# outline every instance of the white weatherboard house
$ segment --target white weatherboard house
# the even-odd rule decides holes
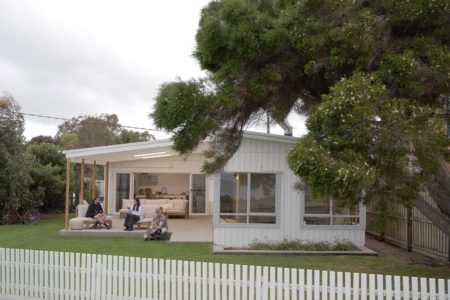
[[[109,198],[107,207],[108,213],[116,213],[122,206],[122,199],[145,198],[162,193],[164,197],[189,195],[189,214],[210,216],[212,220],[214,245],[233,246],[246,246],[255,241],[268,241],[297,240],[316,242],[321,241],[337,241],[348,240],[360,247],[364,246],[365,234],[365,206],[360,206],[357,210],[350,211],[333,206],[333,201],[319,203],[311,201],[307,194],[294,188],[298,179],[290,170],[286,160],[287,154],[297,139],[292,137],[246,132],[239,149],[220,172],[207,176],[201,173],[201,169],[204,159],[202,152],[206,145],[201,147],[185,159],[171,149],[172,142],[168,140],[153,141],[71,150],[65,152],[69,162],[84,162],[107,166],[108,181],[107,194]]]

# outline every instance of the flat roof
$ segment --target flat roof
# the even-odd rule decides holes
[[[96,147],[73,149],[64,151],[66,158],[73,162],[81,162],[84,158],[86,163],[96,161],[96,163],[101,165],[107,162],[116,162],[121,161],[136,160],[142,157],[154,158],[172,156],[180,156],[177,152],[172,149],[173,142],[169,139],[162,140],[158,140],[121,144]],[[298,139],[297,137],[251,132],[245,132],[243,137],[246,139],[251,139],[264,140],[282,143],[295,143]],[[205,146],[201,146],[193,153],[201,153]]]

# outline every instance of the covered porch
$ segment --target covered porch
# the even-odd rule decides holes
[[[123,231],[123,220],[119,210],[130,207],[131,199],[139,199],[144,208],[144,218],[147,211],[154,210],[155,205],[160,206],[169,218],[169,225],[173,233],[171,241],[211,242],[213,229],[210,210],[212,200],[209,191],[207,176],[201,173],[201,166],[203,162],[202,149],[198,149],[187,158],[181,157],[171,149],[171,141],[163,140],[69,150],[65,152],[67,160],[66,193],[65,226],[59,235],[70,236],[112,236],[121,237],[142,236],[144,230],[136,230],[132,232]],[[112,218],[112,229],[107,231],[91,229],[71,230],[72,224],[69,220],[69,215],[71,188],[70,184],[71,168],[72,164],[78,164],[80,175],[79,202],[71,204],[84,209],[94,198],[100,198],[105,212]],[[85,193],[85,171],[86,165],[91,165],[93,170],[89,179],[91,183],[89,193]],[[103,176],[98,176],[97,171],[99,165],[103,166]],[[98,179],[103,179],[99,195]],[[86,217],[81,214],[76,217]]]
[[[209,243],[213,242],[213,233],[212,216],[193,215],[188,219],[177,218],[168,220],[169,232],[171,232],[171,236],[169,242],[190,242]],[[136,229],[132,231],[123,231],[123,219],[116,217],[114,217],[112,222],[113,226],[110,230],[104,229],[70,230],[59,230],[59,236],[93,237],[112,238],[143,238],[143,235],[146,229]]]

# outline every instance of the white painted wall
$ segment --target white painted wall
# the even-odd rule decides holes
[[[143,184],[136,184],[135,191],[137,191],[140,189],[144,189],[150,187],[153,193],[161,192],[163,188],[166,188],[167,194],[178,194],[185,193],[189,191],[189,174],[165,173],[151,173],[157,176],[158,180],[157,185]],[[138,181],[135,182],[138,183]]]
[[[216,200],[214,204],[214,243],[225,247],[240,246],[246,246],[255,240],[264,241],[280,241],[284,239],[292,240],[297,239],[314,242],[325,241],[349,240],[359,247],[364,245],[365,220],[361,220],[361,225],[341,227],[336,226],[322,227],[317,227],[301,225],[303,218],[303,212],[304,194],[292,188],[298,179],[289,169],[286,159],[288,151],[293,145],[292,143],[275,142],[248,138],[244,138],[241,147],[227,164],[224,169],[225,172],[269,172],[280,173],[281,187],[281,197],[278,209],[279,213],[278,224],[264,226],[241,224],[227,224],[219,223],[220,177],[218,173],[214,178],[214,183],[210,186],[215,189],[211,192]]]

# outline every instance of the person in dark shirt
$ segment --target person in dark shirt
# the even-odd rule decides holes
[[[87,211],[86,213],[86,217],[95,219],[96,223],[94,224],[93,228],[101,228],[102,225],[106,227],[108,229],[110,229],[109,225],[105,222],[106,218],[106,214],[103,211],[99,198],[96,198],[89,206]]]

